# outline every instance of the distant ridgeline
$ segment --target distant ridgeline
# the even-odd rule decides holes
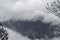
[[[47,23],[43,23],[39,20],[34,22],[30,21],[14,21],[10,20],[10,21],[3,22],[4,25],[17,31],[23,35],[24,36],[26,36],[31,39],[35,39],[46,38],[47,35],[48,38],[52,38],[60,36],[60,32],[59,34],[60,30],[60,27],[59,27],[55,25],[53,26],[49,25],[52,23],[45,24]]]

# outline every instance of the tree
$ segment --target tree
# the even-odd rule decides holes
[[[60,1],[58,0],[57,0],[53,2],[49,4],[50,3],[47,3],[47,7],[46,7],[49,12],[52,13],[57,16],[60,17]]]

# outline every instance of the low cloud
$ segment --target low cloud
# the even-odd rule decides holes
[[[49,11],[45,8],[48,1],[49,2],[53,2],[55,0],[51,1],[53,0],[0,0],[0,21],[6,21],[12,19],[19,20],[23,21],[21,20],[34,21],[40,20],[44,23],[51,23],[52,21],[52,24],[56,24],[60,23],[60,20],[59,22],[60,18],[58,16],[54,15],[53,14],[48,12]],[[56,22],[56,20],[57,20],[57,21]]]

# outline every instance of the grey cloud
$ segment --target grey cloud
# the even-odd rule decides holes
[[[0,21],[4,21],[12,19],[21,20],[25,20],[29,21],[32,20],[33,21],[40,20],[45,23],[50,23],[51,21],[53,25],[54,24],[56,23],[55,20],[59,20],[57,22],[58,25],[60,18],[56,16],[51,13],[49,13],[45,7],[47,2],[51,2],[53,0],[0,0]]]

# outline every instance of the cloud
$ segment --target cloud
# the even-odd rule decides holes
[[[52,22],[52,24],[56,24],[55,23],[57,24],[60,23],[59,19],[60,21],[60,18],[58,16],[54,15],[51,13],[49,13],[45,7],[46,7],[46,3],[48,2],[52,2],[52,0],[0,0],[0,21],[6,21],[11,19],[22,20],[33,21],[40,20],[44,23],[48,23]],[[57,19],[57,23],[56,22]],[[53,1],[54,1],[55,0],[53,0]]]

